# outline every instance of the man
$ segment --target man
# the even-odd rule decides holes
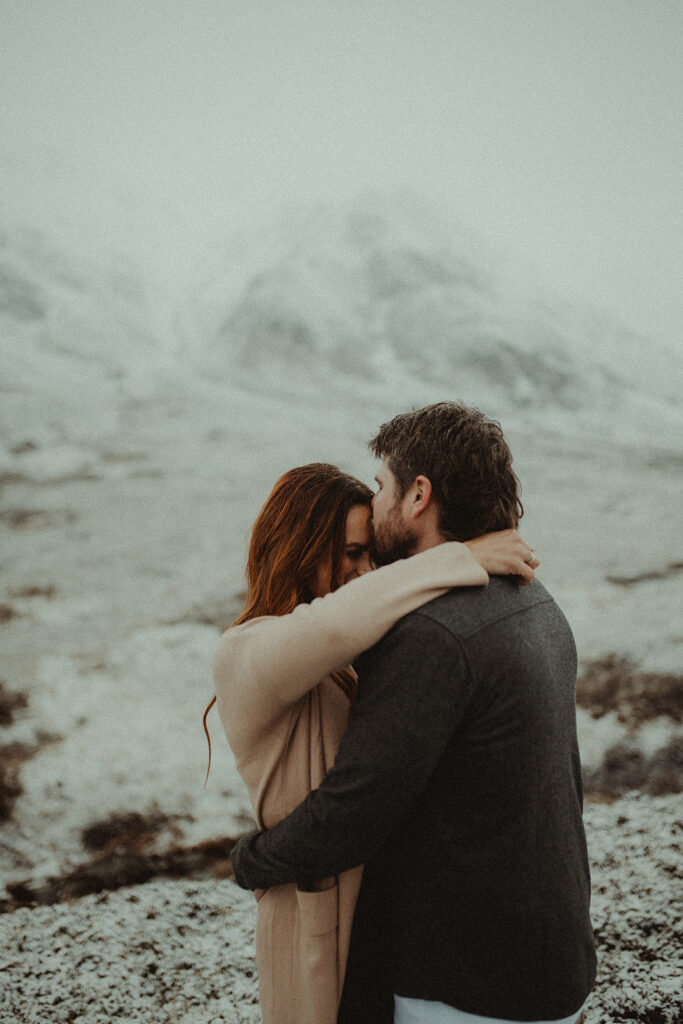
[[[493,577],[487,587],[454,590],[407,616],[357,662],[359,694],[333,768],[320,787],[275,829],[243,838],[232,853],[237,883],[251,889],[295,881],[303,885],[365,863],[339,1020],[351,1024],[430,1024],[482,1024],[482,1020],[574,1023],[579,1017],[595,977],[595,957],[589,913],[590,880],[582,818],[582,790],[575,721],[576,653],[571,631],[556,603],[537,580],[525,588],[506,577]],[[515,527],[522,512],[509,450],[499,426],[472,409],[450,402],[398,416],[382,427],[370,447],[382,461],[373,508],[375,562],[380,565],[453,539],[464,541],[489,531]]]

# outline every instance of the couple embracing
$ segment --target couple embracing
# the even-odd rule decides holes
[[[589,909],[590,879],[582,817],[582,788],[575,720],[576,650],[563,613],[533,574],[538,560],[516,529],[522,510],[510,452],[499,425],[472,408],[446,402],[398,416],[383,426],[369,446],[380,461],[376,492],[326,463],[292,469],[278,481],[254,524],[247,567],[248,591],[244,613],[223,636],[213,665],[218,711],[248,790],[260,830],[238,841],[231,858],[237,883],[256,892],[259,989],[264,1024],[502,1024],[518,1022],[578,1023],[596,974]]]

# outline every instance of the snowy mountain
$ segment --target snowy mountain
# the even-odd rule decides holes
[[[410,199],[389,201],[365,196],[350,208],[319,208],[285,222],[258,247],[257,242],[229,251],[222,258],[222,272],[213,274],[199,291],[193,317],[200,331],[188,333],[204,364],[214,371],[259,379],[265,385],[280,374],[327,377],[331,374],[372,381],[379,387],[405,377],[437,384],[472,401],[510,408],[536,407],[574,409],[648,398],[675,405],[681,401],[671,375],[673,351],[648,348],[643,339],[598,313],[572,308],[539,295],[522,293],[501,264],[466,233]],[[647,348],[647,373],[642,372]]]
[[[143,368],[145,373],[156,341],[151,337],[144,276],[122,257],[99,253],[96,246],[88,252],[75,251],[43,230],[16,226],[0,233],[0,329],[5,394],[0,415],[0,430],[10,445],[23,439],[27,429],[35,443],[69,436],[73,440],[116,426],[117,408],[123,393],[132,393]]]
[[[359,402],[363,408],[419,402],[424,394],[458,398],[514,419],[520,416],[574,430],[583,418],[588,432],[600,432],[602,419],[618,434],[619,425],[660,436],[675,432],[682,415],[677,381],[683,360],[673,349],[652,345],[598,313],[570,307],[516,283],[504,264],[463,228],[409,197],[362,196],[351,206],[312,207],[222,240],[221,246],[208,247],[201,264],[164,279],[151,248],[132,243],[125,254],[95,231],[67,241],[41,226],[9,225],[0,236],[0,327],[6,391],[0,427],[8,448],[27,441],[85,440],[105,434],[149,402],[163,405],[169,396],[204,388],[272,397],[288,409],[297,398],[326,390],[329,404]]]

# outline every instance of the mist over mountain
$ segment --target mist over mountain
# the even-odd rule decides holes
[[[520,288],[496,254],[487,254],[480,243],[411,198],[398,201],[365,196],[349,208],[319,208],[281,225],[279,233],[264,241],[258,258],[254,239],[245,264],[251,268],[240,276],[242,252],[228,252],[198,294],[195,322],[209,326],[197,343],[207,366],[259,379],[266,386],[278,375],[341,374],[375,381],[378,387],[410,375],[478,401],[492,401],[506,408],[542,407],[572,409],[628,400],[628,395],[676,405],[680,399],[671,377],[672,352],[646,346],[644,339],[596,311],[582,310]]]
[[[37,228],[15,227],[0,232],[0,328],[4,374],[4,389],[0,426],[9,441],[28,428],[35,442],[62,436],[77,438],[116,427],[119,403],[139,374],[148,372],[152,339],[143,273],[132,263],[108,253],[104,258],[94,244],[88,252],[74,251],[66,243]]]
[[[317,363],[328,372],[374,380],[380,386],[394,375],[409,375],[467,393],[500,388],[513,403],[523,403],[541,395],[544,402],[572,403],[578,400],[573,362],[548,330],[541,346],[518,310],[510,309],[491,271],[471,257],[458,239],[449,239],[443,227],[400,210],[385,211],[362,207],[345,211],[323,211],[293,231],[279,253],[265,258],[263,268],[248,279],[235,301],[224,306],[207,348],[213,363],[224,361],[266,378],[273,368],[296,364],[301,371],[313,371]]]
[[[676,383],[683,360],[672,346],[653,345],[601,313],[560,302],[516,278],[504,261],[470,233],[412,196],[388,197],[364,194],[353,203],[309,207],[224,238],[220,246],[209,246],[201,262],[164,278],[153,249],[133,239],[128,253],[95,229],[69,240],[42,224],[12,224],[0,234],[0,313],[6,393],[0,425],[8,444],[20,442],[28,430],[32,437],[86,438],[112,429],[135,407],[187,386],[238,389],[291,402],[312,389],[328,388],[330,396],[357,393],[366,404],[412,394],[416,385],[498,412],[575,421],[584,414],[613,416],[666,432],[681,419],[681,399]]]

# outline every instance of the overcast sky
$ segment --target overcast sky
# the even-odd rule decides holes
[[[217,217],[267,209],[290,196],[304,200],[351,194],[365,187],[395,190],[407,186],[429,200],[445,204],[502,250],[534,265],[544,283],[618,311],[635,326],[681,338],[683,319],[683,4],[680,0],[302,0],[0,0],[0,152],[76,174],[74,189],[104,197],[117,190],[171,203],[185,217],[174,238],[182,262],[184,231],[194,231],[195,246],[212,207]]]

